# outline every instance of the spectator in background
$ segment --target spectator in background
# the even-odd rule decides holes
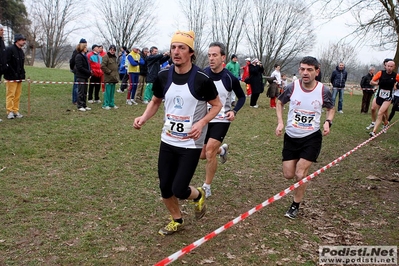
[[[78,110],[83,112],[91,110],[91,108],[87,106],[86,99],[87,101],[87,95],[88,81],[92,73],[88,59],[86,55],[87,51],[87,43],[80,43],[77,48],[77,54],[75,58],[75,65],[74,72],[76,76],[76,80],[78,84],[78,93],[77,106]]]
[[[323,81],[321,81],[322,79],[321,64],[319,64],[319,72],[315,79],[316,81],[321,82]]]
[[[138,100],[143,101],[144,99],[145,90],[146,86],[146,79],[148,72],[147,61],[146,61],[149,54],[149,51],[147,47],[145,48],[143,48],[140,54],[142,59],[144,60],[144,64],[142,65],[140,65],[140,69],[139,80],[135,97],[136,103],[137,101]]]
[[[371,79],[372,80],[375,70],[375,69],[373,66],[369,67],[369,71],[366,75],[362,77],[360,84],[362,91],[363,94],[361,108],[361,113],[363,114],[367,114],[373,94],[374,94],[374,86],[370,84]]]
[[[337,94],[339,94],[338,111],[338,113],[343,113],[342,109],[343,107],[343,96],[345,85],[347,78],[347,70],[346,72],[344,63],[340,62],[338,66],[336,68],[332,73],[330,80],[331,83],[333,88],[332,91],[332,97],[334,105],[335,107],[335,102]]]
[[[123,93],[127,87],[129,78],[127,71],[126,62],[127,64],[126,58],[129,53],[129,52],[125,46],[122,46],[121,50],[121,54],[119,62],[119,77],[121,81],[120,89],[117,90],[117,92]]]
[[[6,49],[3,36],[4,32],[3,24],[2,26],[0,23],[0,82],[3,74],[4,74],[4,70],[6,69]]]
[[[242,81],[244,82],[246,78],[249,78],[249,65],[251,64],[251,60],[250,58],[246,58],[245,61],[246,62],[245,66],[241,67],[242,70],[243,68],[243,72],[241,80]],[[250,97],[252,93],[251,86],[250,84],[246,84],[246,96],[249,97]]]
[[[258,108],[257,101],[259,97],[259,96],[264,90],[264,86],[262,82],[262,74],[264,71],[264,67],[263,67],[261,62],[256,58],[255,59],[254,58],[249,66],[249,83],[251,86],[252,92],[250,100],[250,107],[254,108]]]
[[[282,67],[278,64],[275,64],[274,66],[274,70],[271,74],[271,78],[275,77],[274,83],[277,85],[275,86],[274,87],[272,83],[270,87],[270,91],[268,94],[268,95],[270,98],[270,107],[272,108],[276,108],[276,97],[279,95],[281,87],[282,87],[282,82],[280,68]]]
[[[99,45],[99,50],[98,52],[101,58],[105,56],[108,53],[103,49],[103,45]],[[102,91],[104,94],[105,88],[104,79],[104,75],[102,75],[101,78],[101,85]]]
[[[134,100],[138,84],[140,71],[140,66],[144,64],[145,64],[145,62],[141,56],[140,53],[138,46],[134,46],[131,52],[127,55],[128,65],[129,83],[130,83],[127,96],[126,104],[131,105],[137,105],[137,102]]]
[[[20,97],[22,92],[22,82],[25,78],[25,74],[24,63],[25,56],[22,48],[26,43],[26,39],[24,35],[20,34],[15,34],[14,39],[14,44],[7,47],[6,52],[6,61],[5,59],[6,66],[4,74],[4,79],[8,81],[13,81],[6,83],[6,102],[7,118],[9,119],[20,118],[24,117],[19,112]]]
[[[151,100],[153,96],[153,92],[152,87],[155,80],[160,70],[162,64],[167,63],[170,58],[169,52],[164,52],[166,53],[160,54],[158,52],[158,48],[154,46],[153,45],[150,49],[150,54],[147,58],[147,72],[145,93],[144,95],[143,102],[144,104],[148,104]]]
[[[79,43],[74,50],[70,59],[70,63],[69,61],[70,66],[70,70],[73,74],[74,73],[74,82],[72,88],[72,102],[75,106],[77,104],[78,94],[78,85],[76,82],[76,76],[74,72],[75,67],[75,59],[78,52],[77,50],[79,46],[82,43],[86,43],[87,45],[87,41],[83,38],[82,38]]]
[[[118,66],[116,54],[116,45],[111,45],[107,54],[103,58],[101,65],[101,68],[104,74],[104,81],[105,85],[104,100],[102,108],[106,110],[110,110],[112,108],[117,109],[119,108],[115,105],[114,98],[116,83],[118,83],[119,77],[118,70]]]
[[[292,82],[293,82],[298,79],[295,73],[294,73],[292,78]]]
[[[99,97],[100,87],[101,89],[101,84],[103,80],[103,71],[101,70],[101,66],[102,58],[99,53],[99,46],[95,44],[91,46],[93,47],[91,52],[87,54],[87,56],[92,74],[90,81],[89,89],[88,94],[88,103],[101,103],[101,101]],[[94,93],[94,101],[93,98],[93,91]]]
[[[286,86],[288,85],[287,75],[284,73],[282,73],[281,80],[282,78],[282,83],[281,85],[282,89]],[[282,93],[282,91],[279,92]]]
[[[234,53],[231,57],[231,61],[226,65],[226,69],[230,71],[236,78],[240,79],[240,65],[239,65],[237,56]],[[232,91],[231,98],[231,103],[234,108],[236,100],[236,95],[234,91]]]
[[[102,57],[103,57],[108,53],[103,49],[103,45],[98,45],[98,54]]]

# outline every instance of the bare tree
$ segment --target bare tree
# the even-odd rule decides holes
[[[65,49],[68,43],[68,38],[71,33],[80,28],[71,26],[71,24],[75,18],[79,17],[81,13],[78,8],[78,0],[38,0],[32,2],[31,19],[34,24],[34,30],[37,31],[33,33],[37,38],[37,44],[40,48],[40,51],[43,57],[45,66],[49,68],[54,68],[60,65],[65,58]]]
[[[362,1],[356,0],[322,0],[324,14],[329,19],[339,16],[343,14],[350,13],[355,18],[356,22],[348,25],[353,27],[353,32],[349,35],[355,37],[359,40],[367,40],[366,42],[362,42],[362,45],[368,45],[377,47],[381,50],[387,50],[394,49],[395,53],[394,60],[397,66],[399,65],[399,2],[394,0],[366,0]]]
[[[100,30],[100,34],[105,41],[105,45],[114,44],[119,47],[126,46],[129,48],[136,44],[146,43],[156,32],[154,25],[155,25],[156,19],[154,11],[156,6],[154,0],[114,0],[109,3],[98,1],[96,5],[100,12],[98,18],[101,18],[95,22]]]
[[[180,5],[184,14],[188,25],[187,25],[189,30],[193,30],[195,34],[194,49],[197,57],[196,64],[200,66],[204,66],[207,61],[207,46],[208,34],[205,30],[207,24],[208,18],[207,14],[208,6],[207,1],[199,0],[179,0]]]
[[[292,0],[283,1],[275,0],[252,0],[252,12],[248,19],[248,24],[246,24],[246,33],[249,45],[255,56],[263,62],[265,69],[265,73],[268,74],[272,72],[274,64],[278,62],[282,68],[293,58],[302,53],[311,50],[315,41],[314,30],[312,26],[312,16],[305,2]]]
[[[245,21],[248,11],[248,1],[236,0],[213,0],[212,9],[212,37],[214,41],[219,41],[225,44],[226,48],[226,57],[230,58],[231,54],[236,53],[238,46],[240,42],[244,36],[245,25]]]
[[[318,54],[318,59],[321,65],[322,79],[323,82],[330,82],[330,77],[333,71],[340,62],[342,62],[346,65],[347,71],[352,66],[357,65],[356,58],[357,57],[356,50],[354,47],[348,44],[337,42],[339,43],[334,43],[330,42],[327,48],[322,49],[319,55]],[[347,72],[350,73],[350,71]]]

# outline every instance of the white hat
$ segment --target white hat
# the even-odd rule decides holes
[[[246,61],[251,61],[251,59],[249,57],[244,60]]]

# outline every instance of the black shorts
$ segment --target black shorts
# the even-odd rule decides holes
[[[214,122],[216,123],[209,123],[207,132],[206,134],[205,143],[206,145],[209,139],[210,138],[215,139],[221,142],[222,143],[228,131],[230,124],[231,123],[218,122]]]
[[[161,142],[158,161],[158,173],[160,184],[160,188],[162,197],[167,199],[173,196],[173,195],[180,199],[186,199],[190,196],[191,190],[189,185],[197,167],[202,149],[190,149],[177,147]]]
[[[386,98],[382,98],[378,96],[377,96],[376,100],[376,104],[380,106],[386,101],[391,101],[392,99],[392,97]]]
[[[282,151],[283,161],[296,160],[301,158],[309,161],[316,162],[318,157],[321,150],[322,142],[322,135],[320,130],[308,136],[301,138],[290,138],[285,132],[284,139],[284,146]]]

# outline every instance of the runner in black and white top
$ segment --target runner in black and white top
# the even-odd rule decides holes
[[[202,150],[200,159],[206,159],[206,174],[205,181],[202,187],[206,194],[207,199],[211,194],[211,184],[217,169],[217,161],[216,156],[220,154],[220,159],[221,163],[226,163],[229,147],[227,143],[220,146],[224,139],[229,128],[230,124],[234,120],[237,113],[245,103],[246,97],[241,87],[238,79],[229,71],[223,67],[223,63],[226,57],[224,44],[218,42],[214,42],[209,45],[208,54],[209,67],[205,68],[204,71],[213,81],[218,91],[219,97],[222,103],[222,108],[215,118],[211,120],[208,126],[208,130],[206,135],[205,144]],[[238,99],[234,109],[232,107],[232,95],[233,91]]]
[[[370,137],[374,136],[383,119],[383,116],[388,117],[388,109],[390,105],[393,98],[393,90],[396,82],[399,82],[399,74],[393,71],[395,69],[395,65],[394,61],[388,61],[385,65],[385,69],[378,72],[374,75],[370,83],[372,85],[379,85],[376,95],[376,103],[379,108],[377,117],[375,125],[372,132],[369,133]]]
[[[319,72],[319,64],[316,58],[307,56],[303,58],[300,63],[299,71],[301,78],[286,86],[284,91],[278,98],[276,109],[278,124],[276,130],[276,135],[281,136],[284,128],[283,115],[283,109],[285,104],[290,102],[286,127],[285,126],[284,145],[282,153],[283,157],[283,174],[285,178],[290,179],[296,178],[296,182],[307,176],[310,167],[317,159],[321,149],[322,141],[322,135],[327,136],[329,133],[335,111],[331,93],[328,87],[317,81],[315,79]],[[285,216],[292,219],[296,218],[299,210],[299,205],[303,198],[307,184],[305,183],[294,190],[294,201]],[[321,118],[322,108],[327,108],[326,120],[321,122]]]
[[[158,163],[158,171],[161,193],[163,200],[172,217],[171,222],[159,230],[159,234],[164,235],[172,234],[183,229],[183,221],[179,206],[178,199],[194,199],[196,219],[201,219],[205,213],[205,191],[201,188],[196,188],[189,185],[196,169],[204,142],[208,124],[219,112],[222,106],[215,86],[212,80],[196,66],[191,61],[195,59],[194,50],[194,31],[184,32],[178,31],[172,38],[170,49],[172,59],[174,63],[170,68],[160,72],[153,85],[154,95],[142,116],[138,117],[134,120],[134,128],[139,129],[156,113],[164,99],[164,108],[165,112]]]

